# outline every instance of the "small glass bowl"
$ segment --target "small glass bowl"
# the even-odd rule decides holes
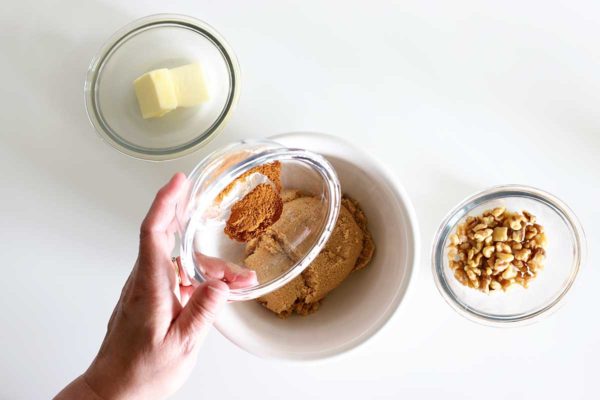
[[[227,146],[211,154],[198,164],[188,177],[189,188],[178,205],[176,214],[179,226],[181,266],[190,280],[200,282],[220,278],[230,285],[230,299],[234,301],[254,299],[279,288],[300,274],[317,256],[327,241],[336,223],[340,208],[341,190],[337,175],[330,163],[323,156],[304,150],[285,147],[275,142],[264,140],[247,140]],[[267,271],[256,276],[253,271],[244,265],[247,245],[229,238],[223,230],[232,204],[245,194],[240,193],[232,200],[227,200],[225,206],[214,201],[224,189],[238,177],[256,167],[276,162],[281,164],[281,189],[295,189],[318,200],[310,217],[300,219],[298,225],[285,228],[285,234],[277,239],[286,253],[272,259]],[[284,205],[282,219],[287,211]],[[289,211],[302,215],[296,211]]]
[[[117,31],[107,42],[94,58],[89,67],[84,89],[86,109],[90,121],[102,139],[119,151],[135,158],[157,161],[173,159],[188,154],[206,144],[224,126],[236,104],[239,94],[239,68],[236,57],[228,44],[212,27],[201,21],[184,15],[158,14],[139,19]],[[160,118],[142,119],[133,86],[133,81],[148,71],[160,68],[171,68],[198,61],[202,66],[210,98],[207,102],[195,107],[177,109]]]
[[[443,221],[435,236],[432,254],[432,264],[434,279],[439,291],[447,303],[460,314],[473,321],[489,325],[502,326],[531,322],[546,314],[557,306],[571,287],[584,260],[586,252],[586,244],[584,232],[574,213],[561,201],[552,195],[536,188],[514,185],[494,187],[469,197],[453,209]],[[485,211],[497,207],[504,207],[508,210],[521,212],[525,210],[535,215],[539,224],[544,226],[548,242],[544,269],[530,282],[528,289],[515,284],[506,291],[495,291],[487,294],[460,284],[449,267],[448,253],[449,237],[468,216],[477,216]]]

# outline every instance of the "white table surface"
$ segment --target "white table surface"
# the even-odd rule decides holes
[[[340,135],[363,147],[392,168],[407,189],[415,205],[422,233],[421,261],[409,301],[376,338],[346,357],[315,364],[294,364],[262,360],[240,350],[214,330],[200,353],[200,362],[176,399],[219,398],[277,399],[334,398],[358,399],[373,398],[597,398],[600,349],[598,242],[600,238],[600,3],[593,1],[278,1],[52,1],[21,0],[2,3],[0,15],[0,169],[2,178],[0,248],[3,260],[0,284],[0,399],[48,399],[87,367],[100,345],[106,323],[136,254],[138,226],[157,188],[176,171],[188,171],[209,151],[236,139],[299,130],[321,131]],[[88,122],[83,107],[83,82],[88,62],[107,37],[132,19],[158,12],[186,13],[211,23],[228,39],[241,61],[243,84],[239,105],[227,129],[209,147],[176,162],[150,163],[125,157],[100,141]],[[556,194],[575,210],[587,231],[589,259],[561,310],[536,324],[512,329],[487,328],[465,320],[447,306],[437,292],[430,272],[429,249],[434,231],[446,212],[469,193],[500,183],[529,183]]]

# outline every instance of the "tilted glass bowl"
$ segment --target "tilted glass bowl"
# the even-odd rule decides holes
[[[331,164],[322,156],[305,150],[288,148],[274,142],[263,140],[248,140],[230,145],[206,157],[189,175],[189,186],[183,200],[177,205],[177,216],[181,241],[180,253],[182,266],[189,277],[199,282],[215,279],[229,280],[229,276],[240,277],[251,271],[244,264],[246,244],[231,239],[224,232],[227,211],[215,211],[215,199],[234,180],[255,167],[276,162],[281,164],[281,188],[298,190],[319,200],[320,208],[316,218],[309,223],[294,228],[285,242],[295,256],[292,265],[274,266],[269,279],[241,287],[230,285],[230,300],[247,300],[257,298],[284,285],[300,274],[317,256],[327,241],[336,223],[339,212],[341,196],[339,181]]]

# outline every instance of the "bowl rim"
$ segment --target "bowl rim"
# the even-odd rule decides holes
[[[197,164],[187,178],[193,183],[190,189],[189,197],[194,198],[202,190],[203,205],[195,205],[203,211],[221,191],[238,177],[258,166],[277,161],[294,161],[310,167],[322,178],[327,196],[329,200],[329,205],[318,238],[312,245],[306,254],[291,268],[280,276],[269,281],[249,288],[230,289],[229,296],[229,301],[253,300],[286,284],[304,271],[317,256],[329,238],[335,226],[339,213],[341,197],[340,184],[333,166],[321,155],[305,150],[282,147],[277,143],[261,140],[247,139],[232,143],[210,154]],[[180,240],[180,254],[184,267],[193,266],[193,274],[187,273],[198,282],[203,282],[207,280],[194,260],[193,254],[193,243],[195,235],[195,226],[189,222],[195,219],[191,216],[187,221],[180,221],[178,217]],[[210,176],[218,166],[217,162],[224,156],[254,146],[259,146],[260,151],[244,160],[234,164],[222,172],[212,188],[207,189],[202,186],[207,179],[215,179]],[[176,212],[177,217],[184,213]]]
[[[84,101],[86,113],[89,121],[100,138],[106,143],[121,153],[134,158],[149,161],[164,161],[176,159],[190,154],[209,143],[223,129],[230,118],[238,102],[240,91],[240,80],[241,72],[237,58],[231,47],[223,37],[209,24],[193,17],[181,14],[162,13],[149,15],[135,20],[120,28],[107,39],[92,59],[87,70],[84,86]],[[128,40],[130,36],[139,31],[163,25],[173,25],[173,24],[193,30],[209,39],[221,53],[227,64],[231,81],[228,98],[219,116],[207,130],[198,135],[188,143],[170,148],[145,152],[125,145],[119,141],[120,135],[111,133],[98,112],[96,87],[104,65],[115,50]]]
[[[506,185],[498,185],[472,194],[460,202],[446,214],[439,226],[433,239],[431,250],[431,265],[433,277],[438,291],[447,304],[456,312],[470,321],[484,325],[496,327],[511,327],[531,324],[550,314],[555,311],[564,303],[564,299],[575,281],[587,257],[587,250],[585,232],[580,222],[573,211],[561,200],[555,196],[545,191],[532,186],[516,184],[508,184]],[[573,233],[576,251],[568,282],[556,296],[546,305],[529,313],[506,317],[494,317],[479,313],[458,300],[452,293],[445,277],[443,260],[446,256],[444,244],[453,227],[463,219],[471,209],[488,201],[512,196],[526,197],[537,201],[551,208],[560,215]],[[461,217],[457,219],[458,213],[462,213]],[[444,236],[444,230],[449,228]]]
[[[404,285],[399,285],[394,297],[377,321],[367,329],[359,336],[338,346],[322,351],[307,353],[296,353],[281,351],[268,351],[241,341],[224,327],[219,319],[215,322],[215,326],[219,332],[238,347],[258,357],[266,359],[274,359],[291,363],[309,363],[313,364],[349,356],[377,336],[390,321],[395,316],[406,307],[399,307],[407,303],[411,297],[417,268],[420,262],[420,230],[416,213],[407,191],[390,169],[378,159],[365,150],[358,147],[346,140],[334,135],[315,132],[299,131],[271,135],[267,139],[277,142],[298,136],[303,137],[308,137],[333,144],[335,149],[343,148],[368,160],[373,166],[375,171],[382,176],[405,211],[408,236],[407,241],[410,254],[406,267],[406,276]],[[333,154],[320,153],[326,158]],[[285,142],[281,144],[288,146]]]

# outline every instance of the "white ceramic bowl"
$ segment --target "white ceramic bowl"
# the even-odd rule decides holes
[[[311,133],[290,133],[269,138],[289,148],[303,148],[323,155],[332,163],[338,175],[343,192],[358,200],[365,212],[376,246],[375,257],[366,269],[353,274],[326,298],[317,313],[304,317],[293,316],[285,320],[280,319],[254,301],[241,302],[229,304],[216,323],[217,329],[230,340],[243,349],[260,357],[293,360],[315,360],[334,356],[348,351],[363,343],[381,329],[391,317],[404,299],[418,261],[419,237],[416,216],[411,203],[404,189],[378,161],[342,140],[333,136]]]

